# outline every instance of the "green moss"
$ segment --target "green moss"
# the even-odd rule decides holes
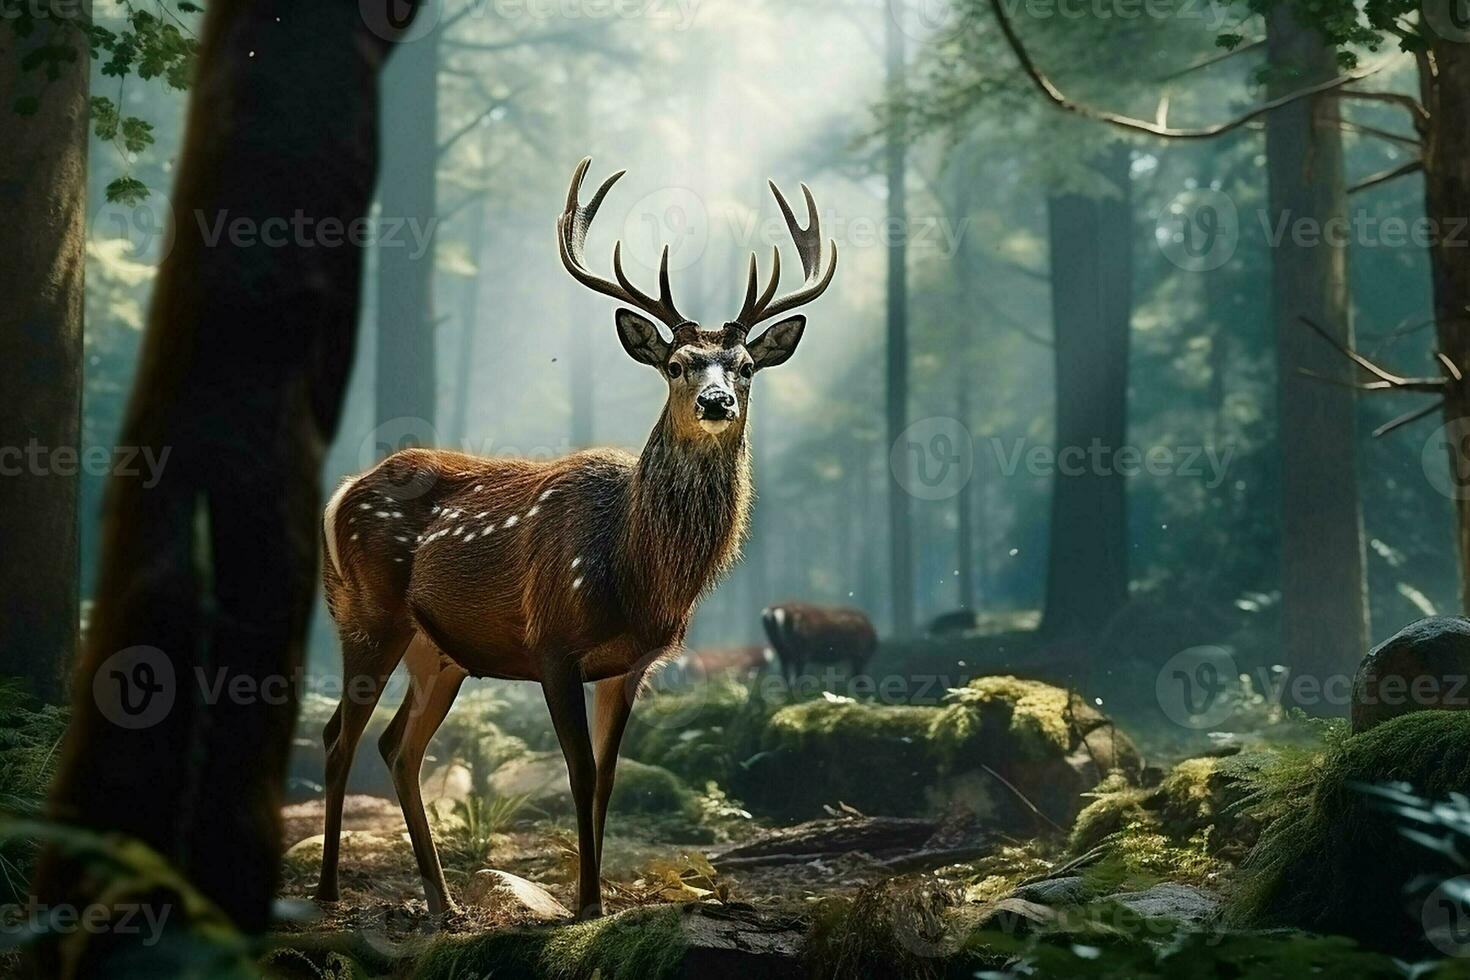
[[[663,980],[677,976],[687,948],[680,906],[666,905],[627,911],[587,922],[541,929],[525,929],[478,936],[444,936],[432,941],[416,964],[413,976],[422,980],[462,980],[466,978],[543,978],[547,980],[585,980],[594,976],[602,980]]]
[[[1034,681],[1003,676],[980,678],[949,694],[943,706],[890,705],[822,699],[782,708],[770,716],[757,757],[734,774],[736,792],[754,809],[795,817],[818,813],[822,805],[842,800],[870,813],[897,815],[924,813],[958,800],[973,811],[1026,830],[1039,822],[1020,796],[1059,823],[1069,822],[1078,805],[1078,796],[1115,766],[1136,772],[1139,760],[1126,736],[1116,733],[1104,717],[1064,689]]]
[[[695,786],[711,780],[727,787],[733,772],[743,760],[759,751],[760,735],[774,708],[763,701],[756,692],[732,681],[720,681],[698,686],[691,690],[657,694],[642,700],[636,705],[623,742],[622,756],[667,768]]]
[[[1068,710],[1074,710],[1077,699],[1062,688],[1009,676],[976,678],[963,688],[952,691],[947,699],[949,703],[933,721],[932,736],[953,753],[961,752],[982,735],[985,724],[995,717],[1003,725],[1013,745],[1029,759],[1042,759],[1070,749],[1074,737]]]
[[[64,709],[42,704],[24,692],[23,681],[0,680],[0,813],[11,816],[30,817],[39,813],[59,757],[59,747],[68,715]],[[0,901],[7,903],[19,901],[25,894],[36,849],[34,842],[23,839],[10,839],[0,844]]]
[[[1403,781],[1433,800],[1470,788],[1470,714],[1450,711],[1424,711],[1393,719],[1357,736],[1343,737],[1320,752],[1283,767],[1253,803],[1273,818],[1244,866],[1244,875],[1231,905],[1235,919],[1251,925],[1292,926],[1352,936],[1387,947],[1414,943],[1418,924],[1407,916],[1385,913],[1398,907],[1404,886],[1419,873],[1430,870],[1428,852],[1400,836],[1395,820],[1355,789],[1355,785]]]
[[[1078,855],[1102,845],[1110,846],[1118,863],[1136,875],[1157,875],[1174,880],[1200,881],[1242,860],[1266,819],[1254,805],[1271,786],[1267,773],[1285,764],[1282,752],[1260,751],[1224,757],[1206,757],[1184,760],[1167,773],[1155,788],[1137,788],[1116,777],[1102,783],[1094,793],[1095,799],[1078,815],[1069,839],[1069,850]]]
[[[696,796],[676,775],[658,766],[644,764],[631,760],[620,760],[610,806],[616,813],[678,814],[692,820],[698,820],[699,808]]]

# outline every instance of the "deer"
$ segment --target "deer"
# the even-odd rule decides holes
[[[578,841],[577,919],[602,915],[600,870],[605,822],[621,741],[637,693],[660,664],[679,654],[695,606],[736,560],[747,531],[752,489],[747,424],[753,377],[793,356],[807,320],[794,311],[823,295],[836,274],[836,241],[824,261],[817,203],[804,183],[807,224],[803,229],[775,182],[769,182],[804,269],[803,284],[779,298],[780,249],[773,246],[769,278],[758,290],[757,257],[752,253],[743,305],[735,318],[708,329],[678,311],[670,289],[668,245],[661,252],[657,298],[635,286],[623,270],[621,241],[612,249],[612,279],[590,271],[585,255],[586,234],[608,192],[626,171],[607,177],[585,206],[579,202],[590,156],[576,166],[556,227],[560,261],[577,283],[623,304],[613,314],[616,333],[630,358],[659,372],[667,387],[666,401],[639,455],[615,449],[589,449],[551,460],[475,456],[442,449],[406,447],[339,485],[323,512],[323,587],[341,644],[345,695],[325,727],[325,830],[317,900],[337,901],[342,804],[355,749],[393,671],[405,663],[409,690],[378,742],[403,812],[431,915],[455,912],[423,805],[418,779],[426,749],[468,676],[539,682],[568,771]],[[592,684],[593,722],[590,727],[584,686]],[[752,338],[752,328],[776,320]]]
[[[761,615],[762,624],[772,648],[779,659],[783,676],[793,685],[809,663],[826,664],[846,661],[850,666],[852,675],[860,674],[877,648],[877,634],[870,620],[863,611],[852,607],[826,606],[803,602],[784,602],[763,609]]]

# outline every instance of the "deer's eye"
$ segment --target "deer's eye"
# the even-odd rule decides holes
[[[669,378],[677,378],[681,376],[682,372],[682,366],[677,362],[670,362],[666,368]]]
[[[748,380],[753,377],[754,370],[753,363],[747,362],[741,366],[740,371],[741,377]]]

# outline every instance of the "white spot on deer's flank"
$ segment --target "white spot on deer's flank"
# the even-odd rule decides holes
[[[516,515],[512,515],[506,519],[505,528],[513,527],[519,520],[519,517]]]
[[[475,531],[471,531],[464,535],[462,540],[465,542],[470,542],[475,536]]]
[[[395,540],[399,542],[405,543],[408,541],[408,537],[405,535],[399,535],[395,536]]]
[[[538,501],[544,501],[550,497],[554,492],[554,488],[543,491],[538,497]]]
[[[381,519],[387,519],[390,515],[387,511],[383,511],[379,510],[374,513],[374,517],[375,516]]]
[[[359,505],[359,510],[367,510],[371,509],[371,504],[367,503],[363,503]]]
[[[458,526],[451,532],[452,536],[458,537],[463,531],[463,526]]]
[[[574,569],[578,568],[582,560],[581,556],[575,556],[571,563],[571,568]]]
[[[577,576],[573,581],[571,586],[573,590],[579,589],[584,580],[584,576]]]
[[[536,515],[539,511],[539,505],[533,505],[528,511],[526,516],[529,518]]]
[[[474,492],[482,492],[484,488],[483,484],[479,484],[474,487]]]
[[[359,539],[359,533],[355,533],[350,536],[350,540],[355,541]]]
[[[391,517],[395,519],[400,519],[404,516],[403,512],[394,510],[391,514]]]
[[[487,511],[483,511],[474,518],[478,520],[486,518],[490,513]]]

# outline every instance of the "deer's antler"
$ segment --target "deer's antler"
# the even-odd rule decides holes
[[[825,291],[835,274],[837,263],[837,247],[835,241],[830,241],[831,260],[824,271],[821,266],[821,235],[818,211],[812,194],[804,183],[800,185],[804,196],[808,215],[807,228],[801,227],[788,203],[773,181],[768,181],[770,188],[777,201],[803,266],[805,281],[801,288],[773,302],[780,278],[780,262],[779,249],[774,247],[771,273],[765,289],[757,294],[757,257],[751,254],[747,288],[743,306],[733,323],[746,332],[759,323],[795,309],[815,299]]]
[[[618,171],[604,181],[586,206],[579,204],[580,188],[591,163],[591,157],[585,157],[573,172],[564,210],[557,220],[559,249],[564,266],[582,284],[593,290],[631,305],[657,318],[672,330],[690,322],[675,307],[671,293],[668,270],[669,250],[665,244],[661,258],[659,276],[660,297],[656,299],[633,286],[624,272],[621,262],[621,241],[615,244],[613,255],[613,271],[617,281],[612,281],[590,272],[586,266],[584,249],[587,231],[607,193],[613,185],[627,171]]]

